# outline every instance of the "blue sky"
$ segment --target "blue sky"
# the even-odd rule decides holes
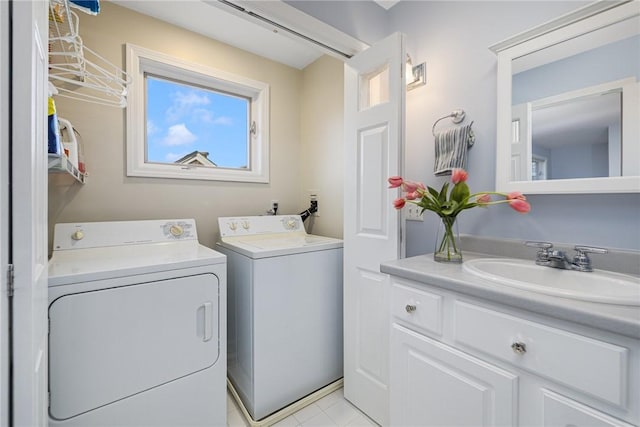
[[[235,168],[245,167],[248,163],[247,146],[248,99],[228,95],[147,75],[147,161],[152,162],[171,163],[189,153],[194,151],[209,152],[208,158],[220,167]]]

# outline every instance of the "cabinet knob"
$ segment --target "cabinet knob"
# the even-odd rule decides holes
[[[515,354],[522,355],[526,353],[526,344],[521,342],[514,342],[511,346],[511,347]]]
[[[409,313],[415,312],[417,310],[417,306],[415,305],[407,304],[405,308],[406,312]]]

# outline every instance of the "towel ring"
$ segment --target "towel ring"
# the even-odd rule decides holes
[[[435,128],[438,123],[439,122],[447,118],[452,118],[452,122],[455,124],[458,124],[462,122],[465,118],[466,114],[464,110],[460,109],[456,110],[454,110],[449,114],[441,117],[435,121],[432,127],[432,133],[435,137]]]

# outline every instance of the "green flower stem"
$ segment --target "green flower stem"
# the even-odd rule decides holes
[[[438,249],[438,253],[442,254],[446,254],[447,261],[451,261],[452,254],[458,254],[458,250],[456,242],[456,239],[453,228],[455,223],[456,217],[446,216],[440,216],[444,227],[444,232]]]
[[[457,218],[453,216],[440,216],[440,220],[442,221],[442,226],[444,230],[435,254],[436,261],[461,262],[462,260],[462,256],[458,249],[457,237],[454,231],[454,226]]]

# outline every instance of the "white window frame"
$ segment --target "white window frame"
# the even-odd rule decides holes
[[[131,44],[126,44],[126,68],[132,79],[131,90],[128,97],[126,130],[127,138],[127,176],[203,180],[269,183],[269,85],[265,83],[193,63],[162,53]],[[250,99],[250,127],[255,123],[254,131],[249,133],[249,160],[247,168],[201,167],[166,163],[146,162],[146,147],[145,74],[149,74],[245,97]]]

